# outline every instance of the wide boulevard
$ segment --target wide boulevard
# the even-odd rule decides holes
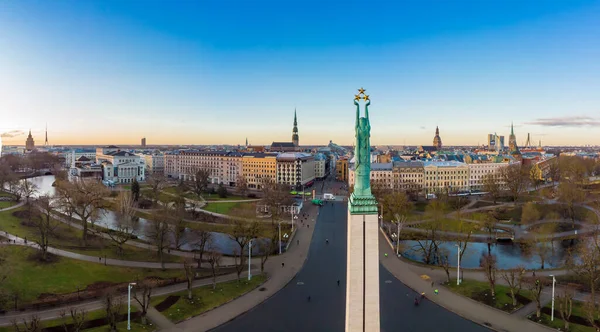
[[[309,252],[307,261],[302,269],[288,285],[256,308],[217,328],[213,331],[328,331],[344,331],[345,307],[346,240],[347,203],[337,202],[330,202],[321,208]],[[414,306],[414,299],[417,294],[402,284],[384,268],[380,264],[380,283],[381,331],[452,331],[469,332],[488,331],[487,329],[460,317],[425,299],[419,306]]]

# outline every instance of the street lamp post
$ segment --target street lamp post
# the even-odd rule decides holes
[[[278,223],[279,237],[279,253],[281,256],[282,252],[281,231],[281,222]]]
[[[379,217],[380,221],[380,228],[383,228],[383,206],[384,205],[380,204],[381,208],[381,213]]]
[[[461,249],[460,251],[460,247],[457,243],[458,254],[457,259],[458,259],[457,270],[457,286],[460,285],[460,255]]]
[[[130,317],[131,309],[130,311],[131,297],[131,289],[137,284],[135,283],[129,283],[128,286],[128,307],[127,326],[127,330],[131,330],[130,321]]]
[[[400,223],[398,220],[397,225],[397,232],[396,249],[396,255],[398,258],[399,254],[399,241],[400,227]]]
[[[251,279],[251,253],[252,243],[252,239],[250,239],[248,246],[249,250],[248,255],[249,256],[248,263],[248,281],[252,280]]]
[[[550,275],[552,278],[552,300],[551,317],[551,321],[553,321],[554,317],[554,311],[555,293],[555,284],[556,280],[554,275]]]

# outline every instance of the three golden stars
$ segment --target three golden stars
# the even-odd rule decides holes
[[[365,92],[366,90],[361,87],[358,91],[359,92],[355,97],[354,99],[357,101],[360,101],[358,100],[362,99],[366,101],[368,101],[370,100],[368,95],[365,94]]]

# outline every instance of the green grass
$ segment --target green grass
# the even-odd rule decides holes
[[[478,200],[474,205],[469,208],[472,209],[480,208],[492,206],[498,205],[488,201],[484,201]]]
[[[148,320],[149,325],[142,325],[140,319],[132,319],[131,324],[131,331],[155,331],[157,327]],[[106,317],[105,309],[95,310],[96,311],[87,312],[86,317],[86,321],[104,318]],[[41,323],[42,328],[62,327],[63,320],[59,317],[58,319],[48,320]],[[108,325],[107,325],[97,327],[83,330],[81,331],[94,332],[100,332],[109,331]],[[127,328],[127,320],[117,324],[118,331],[125,331]],[[0,327],[0,332],[13,332],[13,327],[6,326],[4,327]],[[72,323],[72,319],[67,311],[66,324]],[[123,304],[121,312],[123,314],[127,313],[127,307]],[[131,305],[131,312],[134,313],[138,311],[137,307]]]
[[[5,246],[0,248],[0,253],[5,259],[3,266],[10,268],[9,276],[3,283],[3,288],[10,293],[21,292],[21,302],[29,302],[35,299],[42,293],[59,294],[76,292],[78,286],[82,289],[89,285],[99,282],[121,283],[143,278],[149,276],[164,278],[182,277],[182,270],[166,270],[131,268],[110,266],[61,257],[54,256],[53,262],[41,263],[33,257],[37,250],[18,246]]]
[[[212,202],[205,205],[202,209],[207,211],[221,214],[232,215],[236,210],[240,210],[254,208],[255,204],[251,202],[222,202],[220,203],[216,202]]]
[[[511,312],[524,305],[522,303],[518,303],[516,307],[512,307],[512,300],[508,286],[498,285],[495,286],[495,298],[492,298],[490,288],[488,282],[483,282],[471,280],[463,280],[460,286],[456,286],[456,279],[450,281],[450,283],[444,286],[456,293],[468,297],[477,301],[488,305],[507,312]],[[520,294],[531,301],[530,291],[523,289]]]
[[[17,204],[17,202],[15,201],[0,201],[0,209],[8,208]]]
[[[551,321],[551,316],[543,312],[542,313],[539,321],[534,312],[529,318],[532,320],[554,329],[564,330],[564,322],[561,318],[559,313],[555,311],[554,321]],[[571,318],[574,316],[578,316],[584,318],[586,317],[583,307],[583,303],[578,301],[573,301],[573,305]],[[569,323],[569,332],[593,332],[596,330],[590,326],[578,325],[580,324]],[[551,303],[550,303],[544,307],[551,310]],[[557,310],[559,304],[555,303],[555,310]]]
[[[427,208],[428,203],[426,202],[418,201],[420,202],[416,202],[414,206],[416,211],[423,212],[425,212],[426,206]]]
[[[9,197],[13,198],[14,196],[11,194],[5,191],[1,191],[0,189],[0,197]]]
[[[50,240],[50,246],[61,249],[85,255],[97,257],[104,257],[124,260],[139,261],[158,262],[156,252],[128,245],[124,245],[124,251],[122,255],[118,255],[115,244],[110,240],[94,236],[88,238],[88,247],[84,247],[81,242],[82,234],[81,230],[71,227],[63,223],[59,223],[54,235]],[[31,240],[37,238],[39,234],[35,227],[24,226],[18,218],[11,214],[16,211],[23,211],[27,209],[21,208],[19,209],[0,212],[0,231],[6,231],[11,234]],[[181,257],[166,254],[163,256],[166,262],[182,262]]]
[[[244,279],[238,282],[237,280],[217,284],[216,290],[212,290],[212,285],[192,289],[193,297],[191,301],[187,299],[188,293],[185,291],[169,295],[180,296],[179,300],[171,307],[162,313],[167,318],[176,323],[191,317],[196,316],[226,303],[256,288],[266,280],[265,275],[255,275],[250,282]],[[167,295],[163,296],[152,298],[151,305],[156,306],[169,296]]]

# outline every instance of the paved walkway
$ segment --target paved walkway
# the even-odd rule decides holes
[[[482,304],[470,299],[451,292],[442,288],[438,295],[429,295],[428,299],[457,314],[476,323],[490,328],[497,331],[509,331],[546,332],[552,330],[543,326],[525,319],[511,315],[502,311]],[[384,253],[392,254],[393,250],[391,244],[381,231],[379,240],[381,261],[385,268],[393,274],[396,278],[409,287],[420,293],[424,291],[429,294],[431,290],[431,283],[421,278],[419,273],[414,271],[412,265],[391,255],[388,257],[384,257]]]
[[[17,204],[10,207],[4,208],[5,209],[0,209],[0,212],[6,211],[18,208],[24,205],[25,203],[25,201],[22,201]]]
[[[281,289],[292,280],[305,263],[319,209],[315,206],[307,206],[305,212],[309,213],[308,221],[300,224],[294,239],[287,251],[284,255],[270,257],[265,266],[265,271],[270,278],[260,287],[266,289],[263,291],[256,289],[241,297],[235,300],[203,314],[177,324],[177,327],[168,331],[206,331],[216,327],[250,310],[261,303]]]
[[[107,265],[139,268],[162,269],[162,265],[158,262],[150,262],[136,261],[122,260],[85,255],[60,249],[49,247],[47,252],[55,255],[74,259],[78,260]],[[40,246],[36,243],[30,240],[26,243],[24,239],[5,232],[0,232],[0,236],[5,238],[12,242],[12,245],[17,245],[24,246],[40,250]],[[164,268],[169,269],[183,269],[183,263],[164,263]],[[2,243],[6,245],[11,243]]]

